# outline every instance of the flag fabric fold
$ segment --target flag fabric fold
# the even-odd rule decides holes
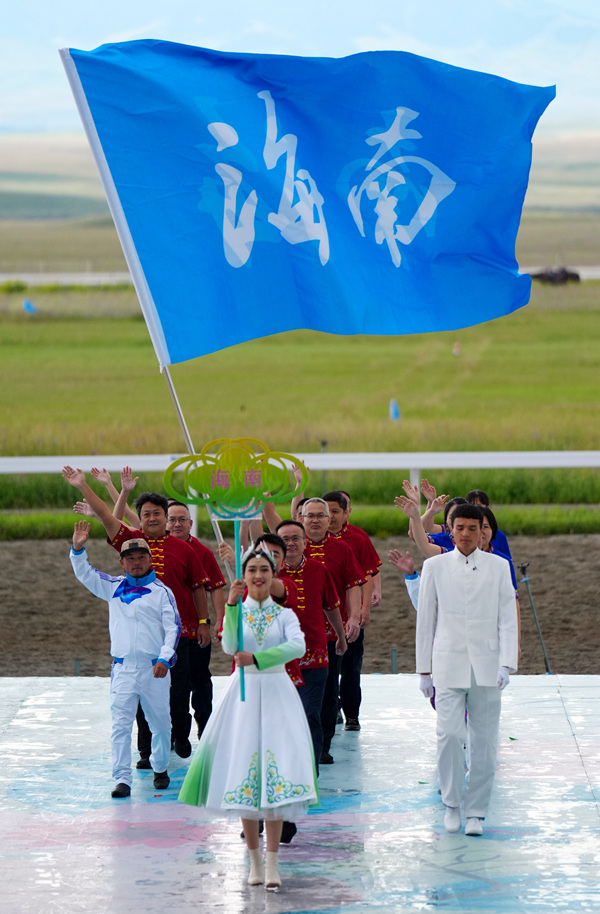
[[[555,94],[554,87],[533,87],[400,52],[367,52],[340,59],[226,53],[154,40],[100,46],[95,51],[63,50],[61,54],[100,172],[161,367],[255,338],[301,327],[342,334],[401,334],[457,329],[510,313],[529,301],[530,278],[519,275],[514,249],[531,162],[531,139],[537,121]]]

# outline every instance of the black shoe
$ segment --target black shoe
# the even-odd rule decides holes
[[[264,820],[260,819],[259,822],[259,835],[263,834],[264,830]],[[240,838],[244,839],[245,837],[245,833],[242,829],[242,831],[240,834]]]
[[[119,782],[111,792],[111,797],[119,799],[129,797],[131,793],[131,789],[129,785],[122,782]]]
[[[361,727],[358,719],[352,718],[347,718],[344,728],[347,731],[360,731]]]
[[[336,725],[338,725],[344,723],[343,717],[341,713],[342,712],[338,710],[336,721]]]
[[[151,770],[151,765],[148,757],[140,757],[136,764],[136,769],[141,770]]]
[[[173,745],[174,750],[179,757],[184,758],[188,758],[191,754],[192,749],[190,741],[188,738],[180,739],[175,738]]]
[[[334,763],[334,760],[331,754],[327,750],[322,750],[320,757],[319,764],[322,765],[330,765]]]
[[[170,783],[170,779],[166,770],[163,772],[155,772],[153,782],[155,788],[160,790],[164,790],[168,788]]]
[[[280,843],[289,844],[292,840],[294,836],[297,832],[297,828],[296,824],[292,822],[288,822],[284,820],[283,822],[282,831],[280,839]]]

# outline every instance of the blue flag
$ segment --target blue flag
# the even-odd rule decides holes
[[[525,305],[529,298],[530,278],[519,275],[514,250],[531,159],[531,135],[556,90],[523,85],[400,52],[367,52],[340,59],[226,53],[153,40],[101,46],[93,51],[65,50],[61,53],[100,172],[161,367],[252,339],[300,327],[341,334],[403,334],[454,329],[490,320]]]

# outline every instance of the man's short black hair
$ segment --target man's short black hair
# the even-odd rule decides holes
[[[484,516],[483,509],[478,506],[465,503],[458,503],[454,508],[452,515],[452,526],[458,518],[471,519],[477,519],[481,527]]]
[[[166,497],[156,492],[144,492],[138,496],[135,502],[135,509],[139,518],[141,515],[141,511],[144,505],[149,502],[163,508],[165,515],[167,514],[169,505]]]
[[[297,527],[301,530],[304,535],[304,538],[306,538],[306,531],[304,525],[299,522],[289,519],[291,520],[283,520],[276,525],[276,531],[279,531],[282,527],[291,525]]]
[[[254,544],[256,548],[262,543],[277,546],[282,550],[285,558],[287,551],[286,545],[282,538],[276,534],[270,533],[264,533],[257,538]]]
[[[344,494],[339,490],[335,490],[327,493],[323,496],[323,500],[327,502],[331,502],[335,503],[344,511],[346,511],[348,507],[348,503],[346,498]]]
[[[173,506],[178,506],[185,507],[188,511],[189,514],[189,505],[175,499],[171,499],[166,500],[168,501],[168,508],[175,507]]]
[[[444,508],[444,523],[447,524],[448,522],[448,517],[451,510],[455,505],[462,504],[466,504],[467,500],[461,496],[457,496],[449,500],[446,504]]]
[[[466,499],[468,503],[472,504],[477,501],[481,502],[482,506],[489,507],[490,503],[489,496],[484,491],[480,490],[472,490],[466,495]]]

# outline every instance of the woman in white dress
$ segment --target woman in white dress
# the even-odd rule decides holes
[[[285,670],[285,663],[304,655],[305,641],[296,615],[291,608],[278,606],[268,593],[274,572],[274,561],[268,550],[256,549],[244,555],[241,580],[233,581],[227,601],[222,640],[223,651],[234,656],[236,668],[220,701],[209,719],[189,769],[179,796],[183,802],[204,807],[221,815],[232,813],[240,815],[251,862],[248,884],[259,885],[266,881],[266,889],[275,889],[282,884],[278,871],[278,852],[283,820],[291,821],[319,802],[311,735],[304,711],[296,690]],[[248,594],[242,605],[243,638],[244,650],[238,650],[238,601],[247,587]],[[265,871],[259,848],[259,819],[265,819],[267,850]],[[240,698],[240,667],[245,671],[245,701]]]

